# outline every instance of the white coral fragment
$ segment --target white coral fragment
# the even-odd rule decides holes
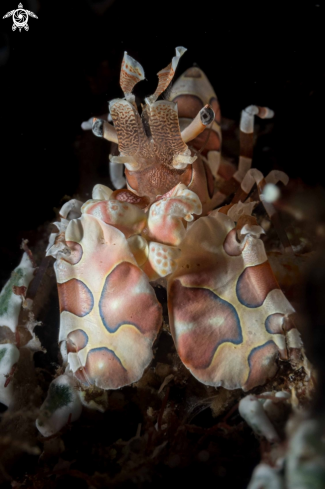
[[[325,450],[324,427],[324,418],[319,420],[313,419],[308,419],[301,422],[296,428],[289,441],[288,452],[286,459],[286,471],[285,476],[287,489],[321,489],[324,487],[325,475]]]
[[[20,355],[19,351],[15,345],[9,344],[2,344],[0,347],[0,402],[6,406],[9,407],[13,400],[13,391],[14,387],[10,379],[10,377],[13,373],[14,366],[16,365],[19,359]]]
[[[62,341],[60,345],[60,351],[62,359],[63,366],[66,366],[68,363],[68,354],[66,341]]]
[[[52,381],[46,398],[40,409],[39,417],[36,421],[36,426],[40,432],[44,437],[48,437],[60,431],[68,422],[72,422],[78,419],[82,410],[82,405],[77,391],[76,382],[71,376],[64,374]]]
[[[280,391],[275,394],[274,399],[266,399],[263,404],[263,408],[267,415],[270,420],[274,423],[281,422],[284,416],[283,407],[290,398],[291,394],[285,391]],[[265,393],[264,395],[268,394],[273,398],[273,393]]]
[[[3,288],[0,295],[0,326],[6,326],[10,328],[13,333],[15,333],[18,323],[18,319],[22,304],[22,296],[15,293],[15,287],[28,287],[33,277],[34,268],[32,263],[26,252],[25,252],[19,265],[13,271],[10,278]]]
[[[241,400],[239,404],[239,412],[242,417],[253,430],[256,433],[263,436],[270,442],[280,442],[279,437],[276,431],[266,413],[263,407],[263,403],[258,400],[255,395],[248,395]]]
[[[247,488],[248,489],[284,489],[284,484],[283,480],[281,476],[278,472],[277,469],[273,468],[268,465],[264,463],[260,463],[253,471],[252,478]]]
[[[35,327],[37,326],[41,326],[43,322],[37,321],[36,321],[33,313],[29,312],[29,319],[25,326],[27,330],[28,330],[32,337],[29,341],[25,346],[27,348],[33,353],[35,353],[39,351],[46,353],[46,349],[42,347],[41,343],[39,339],[34,332]]]

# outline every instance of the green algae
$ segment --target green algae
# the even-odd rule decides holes
[[[23,269],[19,268],[15,269],[17,270],[14,270],[9,280],[5,286],[1,295],[0,296],[0,317],[8,312],[9,303],[13,293],[13,287],[19,285],[19,281],[23,278],[24,274]]]

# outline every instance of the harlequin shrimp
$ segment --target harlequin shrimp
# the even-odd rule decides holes
[[[221,117],[218,99],[204,72],[196,67],[190,68],[175,82],[166,99],[159,99],[169,86],[185,48],[179,46],[171,63],[158,73],[158,86],[153,95],[147,97],[140,113],[132,89],[145,77],[143,67],[125,52],[119,82],[125,97],[109,101],[111,125],[107,120],[93,118],[92,129],[94,134],[118,145],[119,155],[110,156],[111,170],[122,182],[124,167],[126,187],[113,190],[100,184],[94,187],[91,199],[84,203],[74,200],[67,202],[60,211],[61,221],[55,224],[59,231],[51,235],[47,254],[54,256],[60,306],[60,322],[59,343],[66,372],[53,381],[37,422],[37,427],[45,437],[61,429],[64,424],[80,415],[82,404],[105,410],[104,391],[123,387],[138,381],[153,358],[153,346],[162,325],[162,309],[151,283],[158,280],[167,288],[170,329],[180,360],[200,382],[209,386],[248,391],[272,378],[277,372],[279,358],[289,362],[301,347],[299,334],[290,317],[294,310],[279,287],[268,261],[261,235],[265,232],[251,213],[260,199],[275,226],[275,209],[266,197],[265,186],[288,181],[283,172],[273,172],[265,178],[261,172],[252,168],[254,117],[270,118],[274,113],[268,108],[251,106],[243,111],[240,126],[240,155],[238,168],[221,157]],[[90,402],[86,390],[98,393]]]

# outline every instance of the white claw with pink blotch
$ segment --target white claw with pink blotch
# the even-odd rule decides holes
[[[193,214],[199,216],[202,212],[202,205],[198,196],[183,184],[179,184],[150,207],[148,223],[148,235],[150,239],[165,244],[175,246],[179,245],[185,236],[186,229],[185,222],[190,222],[194,220]]]

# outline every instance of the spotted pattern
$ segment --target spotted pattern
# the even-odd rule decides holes
[[[173,78],[180,58],[184,53],[187,50],[181,47],[176,47],[176,56],[173,57],[172,62],[167,65],[168,66],[157,73],[159,81],[158,86],[153,96],[148,99],[152,101],[157,99],[167,88]]]
[[[166,244],[177,246],[182,240],[185,234],[184,220],[189,222],[194,219],[193,214],[200,215],[202,211],[202,205],[197,195],[188,189],[183,184],[179,184],[174,190],[173,195],[163,198],[152,205],[149,212],[148,227],[148,236],[153,240]]]
[[[248,308],[256,308],[261,306],[270,292],[275,289],[279,288],[268,261],[259,265],[248,267],[243,271],[238,280],[236,290],[239,301]]]
[[[60,258],[55,263],[61,309],[59,342],[66,342],[69,366],[76,377],[86,385],[93,385],[105,389],[115,389],[139,380],[152,358],[152,346],[162,322],[161,306],[158,301],[145,273],[140,269],[130,250],[125,235],[116,228],[87,213],[83,213],[81,217],[70,222],[66,231],[69,241],[78,242],[83,251],[82,260],[74,265]],[[138,207],[133,206],[136,211],[143,212]]]
[[[144,71],[141,65],[135,60],[131,57],[125,53],[122,63],[120,75],[120,85],[124,93],[131,93],[135,85],[140,81],[144,79]]]
[[[176,322],[183,325],[184,330],[178,341],[178,351],[185,365],[189,365],[197,369],[204,369],[208,368],[219,346],[223,343],[241,344],[243,340],[239,317],[234,307],[228,302],[222,299],[208,289],[183,287],[180,281],[175,280],[170,290],[170,295],[171,299],[170,306]],[[190,324],[200,324],[199,328],[192,328]]]
[[[87,345],[88,341],[88,336],[85,331],[79,329],[70,333],[67,338],[67,349],[68,353],[71,352],[77,352],[84,348]]]
[[[80,317],[83,317],[87,315],[92,311],[94,304],[94,300],[93,295],[91,291],[87,286],[87,285],[80,280],[74,278],[66,282],[58,284],[58,288],[60,308],[60,312],[65,311]]]
[[[276,360],[278,356],[278,349],[273,341],[269,341],[264,344],[256,347],[252,349],[248,357],[249,370],[249,374],[247,379],[244,385],[244,390],[249,390],[256,386],[256,385],[263,384],[270,378],[274,376],[278,368],[277,365]]]
[[[120,79],[120,83],[121,87],[124,92],[124,93],[128,93],[132,92],[133,88],[138,81],[139,81],[138,77],[134,75],[123,69],[121,70]]]
[[[130,379],[127,371],[123,366],[120,360],[113,351],[105,347],[99,347],[101,348],[96,348],[89,351],[85,367],[78,370],[75,374],[78,379],[84,384],[88,385],[99,384],[102,389],[117,389],[122,385],[130,384]]]
[[[146,208],[149,205],[150,201],[148,197],[135,195],[135,193],[127,189],[118,189],[113,192],[111,196],[111,200],[116,200],[120,202],[128,203],[138,207],[142,209]]]
[[[283,334],[283,325],[284,315],[279,313],[275,313],[270,315],[266,318],[265,325],[266,331],[267,331],[271,334]]]
[[[159,83],[158,81],[158,86],[155,92],[155,96],[157,97],[166,90],[171,81],[174,76],[175,72],[172,67],[172,63],[170,63],[167,67],[159,72],[158,73]]]
[[[179,124],[179,117],[192,119],[196,117],[199,112],[210,100],[218,118],[214,121],[212,130],[206,130],[191,143],[191,147],[204,152],[203,156],[208,157],[209,150],[220,152],[221,140],[221,132],[217,122],[221,116],[218,102],[214,92],[206,77],[200,69],[189,70],[182,79],[184,93],[178,90],[176,96],[171,97],[171,101],[163,101],[154,102],[159,94],[165,90],[174,75],[174,69],[177,64],[180,53],[172,61],[172,63],[158,73],[159,81],[158,88],[144,108],[141,119],[134,104],[127,100],[116,99],[110,103],[110,112],[117,132],[120,155],[124,157],[130,156],[130,161],[125,161],[128,166],[126,177],[129,190],[133,190],[140,196],[147,196],[152,203],[158,195],[163,195],[180,182],[189,185],[193,183],[196,190],[201,189],[199,193],[206,212],[218,205],[220,196],[214,185],[214,178],[209,169],[202,160],[198,161],[196,166],[200,166],[200,171],[189,172],[192,168],[194,158],[198,158],[196,154],[190,151],[182,139]],[[126,57],[122,67],[121,77],[125,77]],[[130,73],[132,83],[137,80],[131,76],[139,77],[141,74]],[[189,72],[195,73],[194,78],[187,78]],[[191,88],[189,93],[186,87],[189,82]],[[179,165],[183,165],[182,169],[175,169]],[[195,78],[196,82],[192,88],[192,82]],[[151,138],[146,136],[149,131]]]
[[[156,242],[152,241],[149,245],[149,250],[148,263],[144,265],[143,269],[151,281],[159,277],[164,277],[175,271],[177,266],[177,261],[180,251],[178,248],[166,245]]]
[[[237,243],[235,225],[226,215],[215,216],[212,211],[211,216],[192,223],[186,232],[175,237],[175,220],[171,219],[169,232],[181,250],[181,257],[171,271],[168,290],[171,329],[180,358],[198,379],[208,385],[222,385],[231,389],[241,387],[247,390],[263,383],[276,372],[279,350],[284,357],[283,349],[284,337],[279,328],[282,316],[290,311],[290,307],[278,287],[266,258],[262,242],[249,236],[242,243]],[[94,384],[105,389],[114,389],[138,380],[152,358],[152,346],[161,322],[161,309],[144,273],[139,268],[124,238],[135,232],[133,227],[121,222],[129,211],[127,194],[122,191],[106,206],[91,203],[80,220],[82,231],[74,240],[71,261],[61,259],[57,267],[61,312],[60,341],[67,341],[70,361],[76,376],[87,385]],[[144,112],[153,139],[148,138],[135,105],[129,100],[114,100],[110,106],[112,118],[117,132],[121,156],[131,156],[137,171],[126,171],[127,178],[134,179],[137,193],[150,196],[151,202],[174,187],[186,172],[171,168],[174,155],[189,153],[186,145],[181,139],[176,104],[162,101],[148,105]],[[216,122],[220,121],[219,104],[203,72],[196,69],[188,80],[190,88],[187,95],[180,93],[172,99],[177,102],[180,116],[194,118],[202,107],[206,97],[216,112]],[[182,207],[177,200],[166,203],[162,198],[150,208],[163,219],[157,219],[155,230],[145,230],[163,244],[151,241],[149,248],[157,266],[164,267],[169,254],[164,250],[164,230],[169,214],[182,220],[192,221],[192,212],[187,212],[188,202]],[[214,121],[212,130],[207,129],[191,144],[206,156],[210,150],[220,152],[221,136],[218,124]],[[191,186],[204,187],[204,200],[211,204],[213,188],[211,180],[202,161],[198,160],[192,166]],[[123,63],[120,83],[127,92],[142,75]],[[167,81],[169,66],[160,73],[160,89]]]
[[[278,286],[266,258],[263,242],[258,238],[246,235],[239,244],[235,239],[236,225],[227,215],[214,210],[209,217],[203,217],[194,222],[188,230],[181,244],[181,252],[176,271],[168,279],[168,304],[171,330],[179,356],[185,365],[199,381],[215,387],[222,386],[228,389],[240,388],[247,390],[263,384],[277,372],[277,358],[288,359],[286,339],[282,324],[283,318],[294,311]]]
[[[140,194],[148,196],[152,202],[157,196],[165,194],[167,190],[176,186],[180,181],[184,171],[171,168],[163,164],[151,167],[141,171],[132,171],[126,170],[126,176],[128,184]]]
[[[101,220],[107,224],[113,225],[122,232],[127,237],[128,237],[134,234],[140,234],[146,224],[147,220],[145,213],[141,208],[130,203],[117,200],[111,198],[110,200],[100,201],[101,202],[89,200],[83,205],[82,212],[93,216]]]
[[[145,280],[143,273],[138,267],[130,263],[124,262],[115,267],[113,271],[107,276],[105,281],[99,302],[99,313],[105,327],[111,333],[115,332],[122,326],[126,324],[132,325],[144,334],[150,331],[153,322],[156,323],[159,319],[161,311],[158,305],[154,294],[150,294],[146,291],[142,293],[137,292],[137,287],[141,290],[141,281]],[[141,304],[141,308],[137,306],[137,302]],[[125,297],[128,297],[129,301],[125,301]],[[145,316],[142,311],[146,311]]]

